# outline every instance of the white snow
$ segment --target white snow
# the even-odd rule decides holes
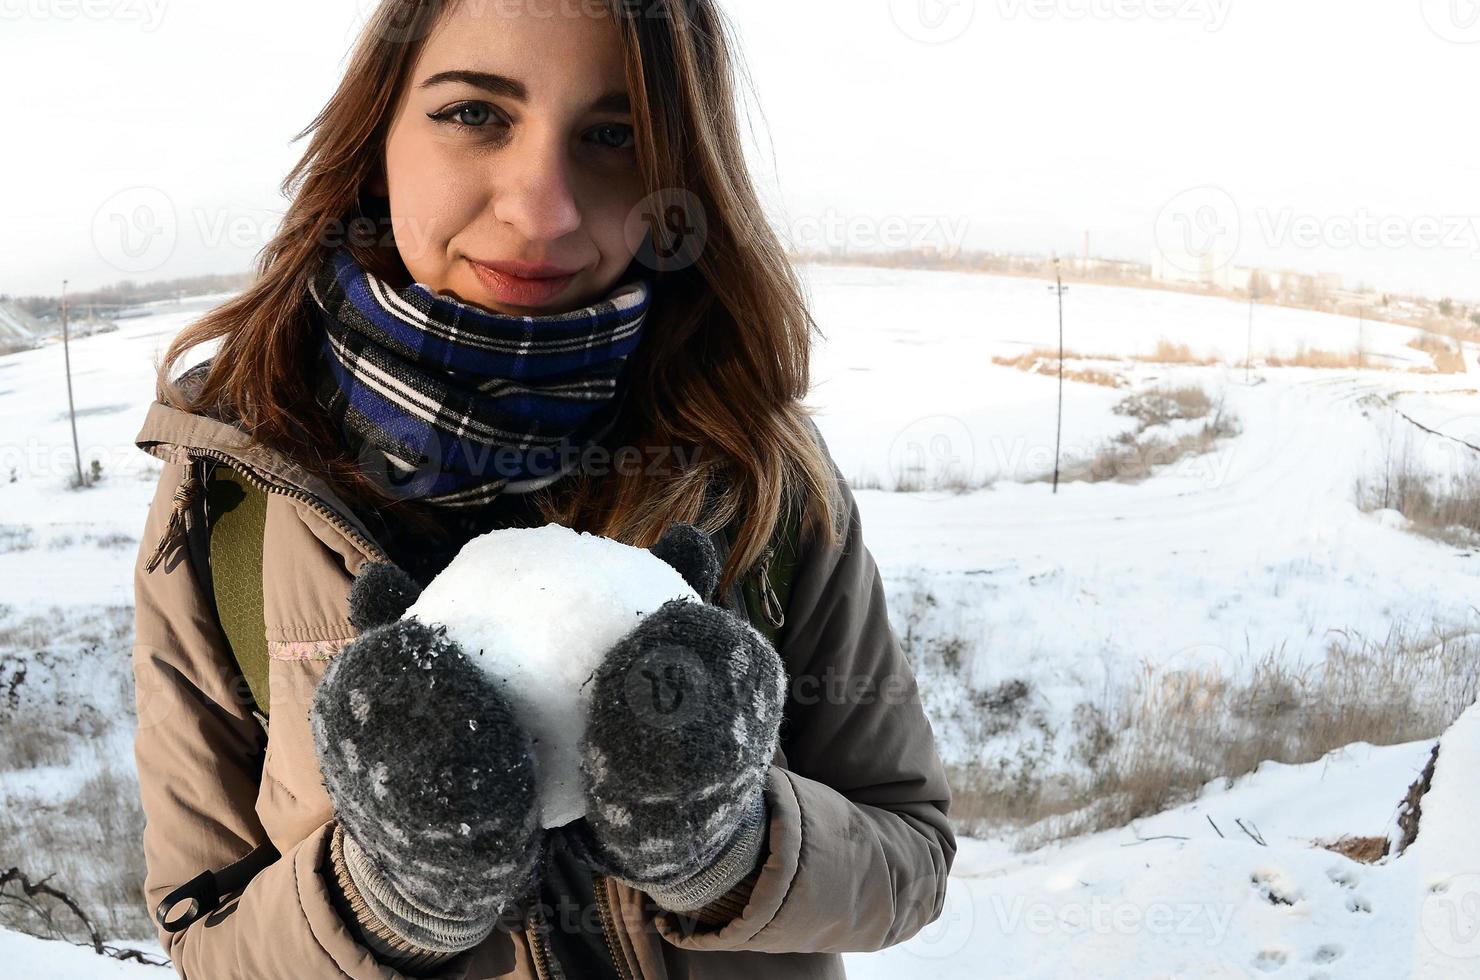
[[[578,747],[588,712],[591,675],[606,653],[644,618],[670,599],[702,600],[677,570],[650,551],[553,523],[542,527],[493,530],[469,541],[409,608],[404,616],[447,625],[447,633],[496,681],[534,740],[537,781],[545,827],[560,827],[587,812],[580,779]]]
[[[1396,441],[1438,473],[1473,465],[1469,451],[1398,416],[1480,446],[1475,344],[1464,345],[1468,374],[1258,368],[1260,354],[1365,346],[1391,367],[1425,367],[1430,357],[1408,347],[1412,329],[1295,310],[1255,309],[1253,377],[1244,380],[1247,304],[1167,292],[1075,285],[1066,298],[1066,343],[1129,379],[1123,390],[1069,382],[1064,393],[1065,452],[1081,456],[1133,425],[1110,409],[1127,392],[1153,384],[1196,384],[1239,415],[1242,432],[1137,484],[1035,483],[1052,465],[1056,381],[991,362],[1058,342],[1054,298],[1041,281],[990,276],[815,266],[802,269],[822,331],[810,404],[844,474],[855,481],[867,545],[881,567],[895,631],[915,641],[959,638],[971,683],[1027,682],[1050,729],[1066,731],[1073,708],[1158,672],[1212,663],[1234,676],[1271,650],[1295,665],[1320,665],[1336,630],[1379,639],[1396,626],[1475,634],[1480,553],[1416,536],[1395,512],[1362,513],[1352,502],[1356,480],[1379,469]],[[1359,865],[1310,841],[1388,833],[1397,803],[1427,757],[1431,741],[1384,747],[1354,744],[1308,766],[1267,765],[1229,787],[1212,783],[1195,802],[1122,829],[1018,854],[1006,835],[961,839],[945,916],[918,937],[886,952],[847,955],[850,977],[1290,977],[1476,977],[1480,859],[1464,831],[1473,820],[1480,734],[1473,711],[1450,731],[1425,813],[1428,842],[1383,865]],[[12,620],[30,614],[80,634],[48,661],[34,653],[55,645],[13,636],[8,656],[30,657],[22,704],[93,699],[106,719],[128,691],[127,644],[95,644],[80,631],[105,605],[128,606],[142,520],[160,464],[131,445],[153,393],[152,360],[202,306],[163,308],[70,347],[83,458],[102,460],[105,481],[82,492],[64,489],[74,466],[60,345],[0,356],[0,503],[0,571]],[[0,934],[0,957],[21,976],[96,976],[113,967],[86,951]],[[0,772],[1,806],[62,800],[90,761],[69,767]],[[470,575],[455,614],[473,619],[505,601],[525,631],[542,596],[475,586]],[[887,490],[906,468],[963,473],[985,488],[968,492]],[[1238,365],[1170,366],[1112,359],[1151,351],[1161,337]],[[927,697],[953,694],[964,678],[924,674]],[[938,723],[942,754],[955,759],[975,749]],[[655,585],[652,594],[621,595],[635,613],[669,597]],[[108,740],[118,767],[133,766],[126,738]],[[1236,817],[1264,836],[1262,847],[1237,828]],[[935,601],[917,618],[918,597]]]
[[[128,980],[161,980],[174,975],[172,970],[134,961],[125,961],[98,954],[89,947],[77,946],[67,942],[43,939],[0,928],[0,962],[7,977],[46,980],[103,980],[107,978],[124,978]],[[156,945],[134,942],[119,945],[141,948],[159,961],[165,958]]]
[[[1462,830],[1475,819],[1475,764],[1480,761],[1480,708],[1445,735],[1434,790],[1425,799],[1420,844],[1433,820],[1433,840],[1376,866],[1360,863],[1316,845],[1345,835],[1382,836],[1409,784],[1418,776],[1429,756],[1431,741],[1379,748],[1359,742],[1301,767],[1266,764],[1226,789],[1212,783],[1197,801],[1124,828],[1017,855],[993,842],[964,839],[957,857],[943,915],[911,940],[878,953],[845,955],[851,980],[928,976],[934,980],[1105,978],[1249,978],[1266,976],[1363,980],[1462,980],[1480,975],[1480,858],[1480,843]],[[1438,789],[1446,777],[1455,789],[1447,796]]]

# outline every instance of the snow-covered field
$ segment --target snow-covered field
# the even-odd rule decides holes
[[[1270,652],[1298,668],[1327,658],[1334,630],[1380,639],[1396,628],[1464,636],[1478,631],[1476,551],[1409,533],[1398,514],[1359,511],[1353,490],[1402,444],[1435,473],[1467,466],[1469,452],[1398,417],[1395,408],[1438,432],[1480,445],[1480,402],[1475,375],[1258,368],[1259,354],[1363,346],[1399,368],[1427,365],[1410,329],[1294,310],[1256,309],[1252,384],[1244,378],[1247,305],[1168,292],[1075,285],[1065,298],[1067,347],[1109,357],[1151,352],[1162,338],[1239,366],[1112,364],[1131,384],[1122,390],[1071,382],[1064,396],[1063,447],[1080,458],[1133,425],[1111,409],[1129,391],[1154,385],[1198,385],[1239,419],[1240,432],[1137,483],[1040,482],[1053,463],[1056,381],[991,361],[1057,343],[1055,297],[1038,281],[988,276],[820,266],[802,269],[825,340],[810,403],[844,473],[857,482],[867,541],[883,572],[896,628],[913,652],[950,640],[963,665],[955,674],[918,664],[933,711],[968,691],[1022,681],[1026,704],[1045,730],[1068,733],[1078,704],[1101,704],[1153,673],[1213,666],[1235,678]],[[861,977],[1457,977],[1480,975],[1480,885],[1462,876],[1446,893],[1428,891],[1437,876],[1480,872],[1480,850],[1464,838],[1463,800],[1449,799],[1447,840],[1382,865],[1363,865],[1309,843],[1344,835],[1385,835],[1432,741],[1382,747],[1354,744],[1304,766],[1267,765],[1231,785],[1213,784],[1195,801],[1124,828],[1020,853],[1009,834],[962,841],[945,916],[915,939],[884,953],[849,955],[849,975]],[[199,306],[160,311],[72,345],[72,363],[84,464],[98,457],[105,480],[82,492],[65,489],[74,469],[60,346],[0,357],[0,578],[6,585],[5,624],[38,614],[50,622],[89,623],[129,602],[138,535],[159,464],[131,445],[152,393],[152,364],[174,333],[199,314]],[[127,688],[127,644],[92,644],[87,628],[32,673],[9,708],[90,697],[111,712]],[[77,779],[56,766],[0,773],[0,806],[23,809],[58,802]],[[882,490],[910,470],[966,475],[971,492]],[[942,721],[936,728],[949,761],[1012,748],[1016,729],[983,747]],[[148,968],[101,963],[81,950],[49,963],[55,976],[102,976]],[[47,955],[36,939],[0,936],[6,962]],[[1456,728],[1457,755],[1480,750],[1480,719]],[[106,739],[117,767],[132,766],[126,731]],[[32,648],[0,648],[0,683]],[[1465,777],[1454,766],[1434,786],[1458,797]],[[1239,830],[1234,819],[1258,828],[1266,847]]]

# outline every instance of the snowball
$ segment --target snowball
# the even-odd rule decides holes
[[[532,738],[543,827],[559,827],[583,816],[586,808],[581,789],[577,750],[587,719],[591,676],[608,651],[643,618],[671,599],[702,600],[676,569],[645,549],[552,523],[539,527],[494,530],[470,540],[405,613],[428,624],[445,623],[447,634],[493,679]]]

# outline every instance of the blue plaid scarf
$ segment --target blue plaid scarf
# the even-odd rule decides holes
[[[530,316],[500,314],[439,295],[420,283],[396,290],[360,266],[346,249],[333,251],[311,283],[310,312],[320,329],[317,396],[362,464],[388,491],[443,507],[477,507],[503,492],[524,493],[550,484],[580,463],[580,450],[602,438],[615,423],[625,389],[621,384],[624,365],[638,346],[650,299],[651,282],[641,278],[619,283],[605,299],[566,313]]]

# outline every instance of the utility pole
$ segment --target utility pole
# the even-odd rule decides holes
[[[69,410],[77,474],[77,485],[80,489],[84,484],[84,480],[80,457],[80,451],[77,433],[72,385],[72,377],[70,371],[70,358],[68,320],[68,309],[66,292],[68,280],[63,279],[61,314],[64,348],[64,360],[66,375]]]
[[[1055,286],[1051,287],[1056,294],[1058,305],[1059,346],[1058,367],[1058,398],[1052,494],[1056,494],[1060,476],[1060,455],[1063,409],[1064,359],[1065,352],[1064,337],[1063,298],[1066,288],[1062,282],[1059,258],[1055,255],[1054,259],[1055,275]]]
[[[1359,369],[1365,368],[1365,308],[1359,305],[1359,322],[1358,355]]]
[[[1246,345],[1246,361],[1245,384],[1249,385],[1252,357],[1252,338],[1256,292],[1256,288],[1251,279]]]

